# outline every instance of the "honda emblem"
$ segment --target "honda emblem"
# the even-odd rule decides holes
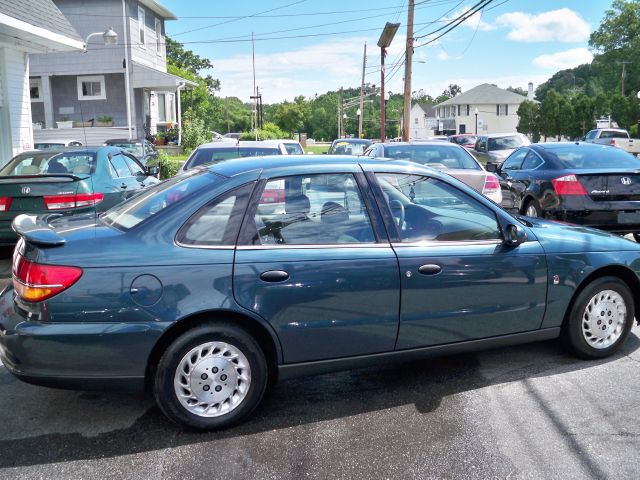
[[[631,178],[627,177],[622,177],[621,180],[620,180],[623,185],[630,185],[632,182]]]
[[[22,194],[29,194],[31,191],[30,187],[26,186],[24,187],[22,187]]]

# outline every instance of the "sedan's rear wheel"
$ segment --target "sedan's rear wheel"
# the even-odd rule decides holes
[[[578,296],[571,311],[564,330],[565,339],[575,354],[583,358],[601,358],[612,354],[622,345],[629,334],[635,316],[633,297],[627,285],[619,279],[614,277],[603,277],[593,281]]]
[[[534,200],[529,200],[526,205],[525,209],[524,210],[524,214],[525,216],[534,217],[541,217],[542,215],[542,210],[538,203]]]
[[[174,340],[160,360],[154,381],[154,395],[162,411],[174,422],[198,429],[214,429],[228,426],[239,421],[248,415],[262,399],[267,384],[267,370],[265,357],[259,345],[246,331],[228,323],[210,323],[195,327]]]

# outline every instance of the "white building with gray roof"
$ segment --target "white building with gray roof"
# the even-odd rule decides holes
[[[477,135],[504,132],[515,132],[519,118],[517,112],[519,106],[527,97],[498,87],[491,84],[482,84],[437,105],[436,106],[436,114],[440,133],[449,134],[468,133]]]

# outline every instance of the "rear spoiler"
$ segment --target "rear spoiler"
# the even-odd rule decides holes
[[[85,179],[90,175],[81,174],[84,176],[79,176],[75,174],[67,173],[58,173],[56,174],[47,174],[27,175],[5,176],[0,176],[0,183],[14,183],[22,180],[39,181],[43,182],[56,179],[68,181],[77,181]]]
[[[54,231],[46,221],[52,215],[34,215],[20,214],[12,221],[12,227],[14,231],[28,242],[34,244],[42,246],[59,246],[65,244],[65,239]]]

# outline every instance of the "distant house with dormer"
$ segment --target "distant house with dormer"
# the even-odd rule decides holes
[[[86,54],[62,53],[30,56],[31,69],[30,80],[32,120],[36,129],[33,134],[37,142],[61,137],[77,139],[87,144],[99,144],[108,138],[144,137],[172,127],[180,127],[180,92],[193,86],[192,82],[167,73],[165,41],[165,22],[178,18],[155,0],[53,0],[82,38],[110,27],[118,34],[118,40],[116,45],[105,45],[99,35],[88,42]]]
[[[52,52],[74,52],[68,55],[79,55],[83,48],[83,41],[78,33],[51,0],[0,0],[0,165],[5,165],[12,156],[24,150],[33,149],[32,123],[29,96],[29,54],[39,53],[48,55]]]
[[[437,119],[439,126],[439,132],[447,135],[460,133],[483,134],[510,132],[515,132],[518,121],[517,111],[519,106],[527,97],[498,87],[491,84],[482,84],[443,102],[435,106]]]

